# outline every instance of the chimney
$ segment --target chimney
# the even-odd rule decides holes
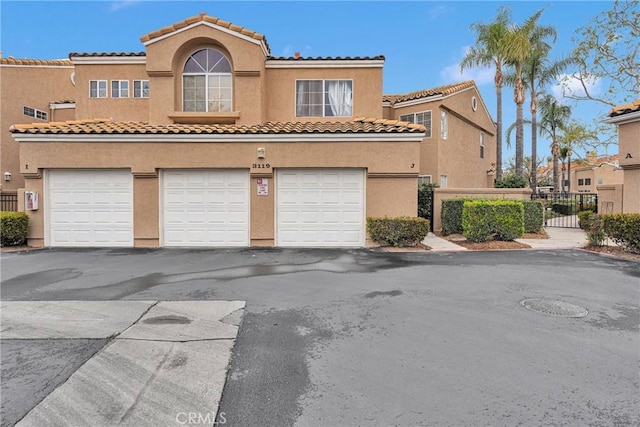
[[[300,58],[300,52],[295,52],[295,57],[296,59]]]
[[[591,165],[595,164],[597,160],[597,156],[596,151],[590,151],[588,152],[587,153],[587,162],[590,166]]]

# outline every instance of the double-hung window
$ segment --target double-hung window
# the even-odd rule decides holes
[[[405,121],[411,123],[423,125],[426,129],[425,135],[426,139],[431,137],[432,127],[432,111],[427,111],[402,115],[400,117],[400,121]]]
[[[46,121],[48,120],[48,113],[44,111],[36,109],[31,107],[25,106],[23,106],[23,113],[24,115]]]
[[[129,98],[129,80],[111,80],[111,98]]]
[[[183,71],[183,111],[188,112],[232,112],[232,71],[230,62],[223,53],[215,49],[208,48],[200,50],[192,54],[186,62]]]
[[[148,98],[149,96],[149,81],[147,80],[134,80],[133,83],[133,97],[136,98]]]
[[[353,80],[296,80],[296,117],[350,117],[353,113]]]
[[[480,135],[480,158],[483,159],[484,159],[485,141],[485,136],[484,132],[481,132]]]
[[[447,139],[448,135],[448,122],[447,115],[446,111],[441,111],[441,138],[445,140]]]
[[[89,98],[107,98],[107,80],[90,80],[90,89]]]

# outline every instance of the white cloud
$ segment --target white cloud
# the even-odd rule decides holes
[[[141,1],[137,0],[123,0],[119,1],[114,1],[110,3],[109,7],[110,11],[114,12],[131,7],[139,3]]]
[[[287,57],[293,57],[297,51],[302,57],[306,57],[311,56],[312,47],[310,45],[306,45],[301,49],[296,50],[294,45],[291,43],[287,43],[280,53],[280,56]]]
[[[554,97],[560,102],[562,102],[564,97],[568,96],[572,96],[582,97],[586,96],[582,83],[575,76],[568,74],[562,74],[558,79],[557,83],[552,86],[551,90]],[[600,93],[601,87],[601,81],[597,78],[592,77],[585,79],[585,85],[588,91],[592,96],[596,96]]]
[[[495,71],[491,68],[485,68],[487,67],[467,69],[461,71],[459,62],[444,67],[440,72],[440,76],[442,81],[447,84],[467,80],[474,80],[478,86],[494,82]]]
[[[445,14],[447,10],[445,5],[438,5],[429,9],[428,13],[431,20],[432,19],[433,20]]]

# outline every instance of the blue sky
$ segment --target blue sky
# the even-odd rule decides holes
[[[385,56],[384,93],[402,93],[472,79],[476,81],[490,112],[495,120],[495,93],[492,70],[476,69],[460,73],[458,65],[467,47],[473,45],[476,36],[469,28],[473,22],[490,22],[500,6],[511,6],[514,22],[521,22],[540,8],[547,7],[539,23],[554,26],[558,32],[558,39],[552,52],[554,56],[569,55],[573,45],[571,39],[576,29],[586,24],[599,13],[611,8],[612,1],[532,1],[528,2],[460,1],[350,1],[286,2],[264,1],[259,2],[237,1],[92,1],[2,1],[0,5],[1,40],[0,47],[4,57],[47,59],[66,58],[70,52],[135,52],[144,50],[139,36],[203,12],[265,34],[273,55],[293,55],[297,50],[304,56]],[[583,104],[574,107],[574,116],[587,124],[601,117],[607,110],[597,105]],[[515,120],[515,107],[512,100],[512,88],[504,88],[504,129]],[[539,143],[539,156],[548,156],[550,143],[543,138]],[[529,135],[526,134],[525,155],[530,155]],[[505,148],[505,164],[515,150]],[[609,154],[617,153],[617,147],[611,147]]]

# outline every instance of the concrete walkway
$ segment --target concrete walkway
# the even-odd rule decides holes
[[[548,239],[516,239],[516,241],[529,245],[533,249],[570,249],[584,246],[588,243],[585,232],[581,229],[573,228],[562,228],[548,227],[544,229],[549,237]],[[443,252],[450,251],[466,251],[467,249],[443,238],[441,238],[430,232],[428,236],[421,243],[430,247],[434,251],[439,251]]]
[[[203,424],[214,425],[232,351],[245,305],[244,301],[65,301],[46,302],[2,301],[1,306],[3,340],[55,340],[112,338],[108,343],[19,421],[17,426],[122,425],[155,425],[159,426],[182,425],[195,416]]]

